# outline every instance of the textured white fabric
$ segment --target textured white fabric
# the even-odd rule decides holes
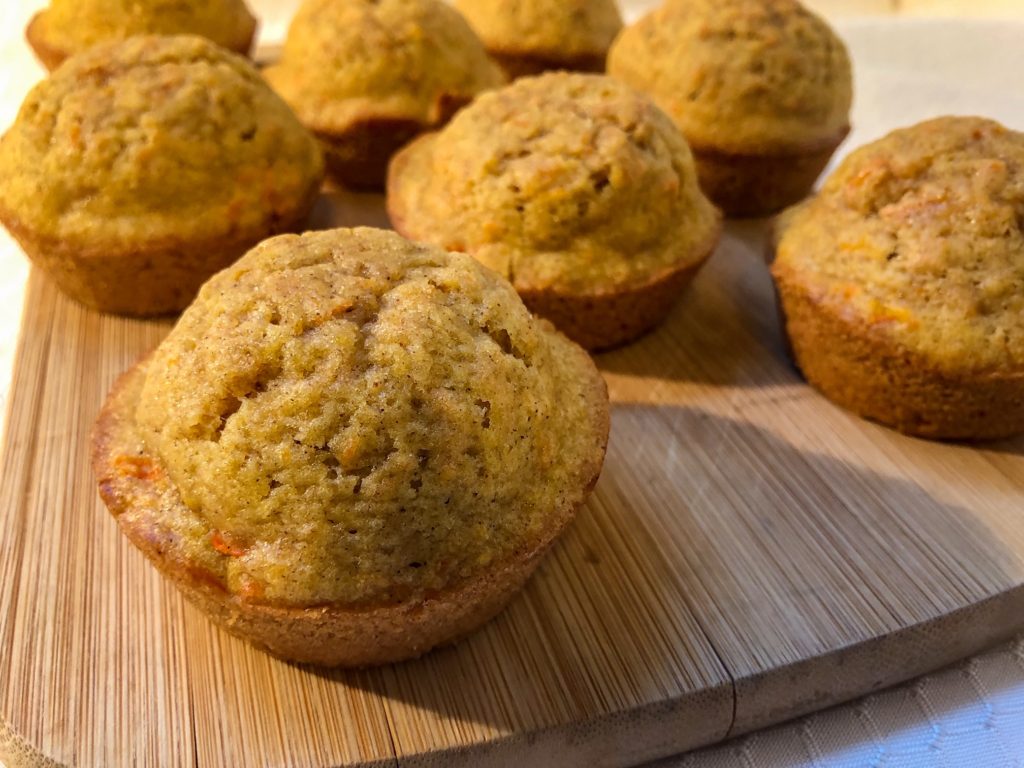
[[[767,730],[744,736],[719,746],[652,764],[647,768],[1015,768],[1024,765],[1024,637],[1011,644],[915,682]]]

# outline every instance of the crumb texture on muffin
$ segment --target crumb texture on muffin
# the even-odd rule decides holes
[[[221,46],[240,53],[247,53],[256,29],[256,20],[243,0],[105,0],[50,0],[49,6],[38,16],[38,29],[41,40],[46,46],[70,55],[102,42],[149,34],[169,35],[192,34],[207,38]]]
[[[738,154],[784,153],[836,142],[846,130],[852,98],[851,64],[844,44],[827,23],[794,0],[669,0],[627,29],[617,39],[609,54],[609,73],[652,96],[676,122],[695,149],[710,148]]]
[[[466,103],[483,90],[499,86],[505,80],[464,18],[441,0],[305,0],[289,29],[280,63],[265,70],[266,78],[314,132],[330,135],[347,132],[354,124],[375,120],[411,120],[428,127],[446,121],[452,103]]]
[[[552,60],[569,59],[605,54],[622,27],[622,19],[614,0],[457,0],[455,6],[467,19],[489,50],[496,52],[530,54]]]
[[[420,139],[394,160],[389,186],[388,209],[397,228],[408,236],[469,253],[510,280],[520,290],[554,289],[572,294],[643,285],[656,274],[706,257],[718,230],[718,212],[700,192],[690,149],[669,118],[645,97],[605,76],[553,73],[523,80],[481,97],[440,132]]]
[[[316,142],[246,60],[198,36],[138,37],[122,42],[99,45],[71,59],[29,93],[12,128],[0,139],[0,212],[9,226],[30,232],[34,238],[74,244],[79,251],[102,253],[152,250],[155,244],[265,236],[275,222],[289,222],[308,202],[322,175],[322,162]]]
[[[548,544],[570,519],[599,472],[607,433],[607,410],[595,409],[595,389],[607,403],[600,377],[583,351],[531,316],[508,284],[468,257],[410,243],[397,235],[375,230],[341,230],[271,239],[210,281],[149,361],[133,417],[147,466],[166,473],[179,500],[155,512],[158,525],[171,532],[168,556],[201,570],[231,593],[253,602],[279,606],[372,605],[427,597]],[[123,458],[131,472],[139,459],[132,453]]]
[[[1024,135],[983,118],[944,117],[897,131],[852,153],[828,180],[818,196],[788,212],[780,223],[777,253],[773,269],[778,279],[799,286],[819,303],[835,308],[842,316],[855,318],[922,355],[941,371],[1022,370],[1024,361]]]

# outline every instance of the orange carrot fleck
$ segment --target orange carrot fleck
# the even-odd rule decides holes
[[[143,480],[154,480],[163,476],[163,471],[149,458],[142,456],[122,455],[115,458],[114,463],[118,470],[122,475]]]
[[[211,535],[210,542],[214,549],[222,554],[234,557],[238,557],[244,555],[246,550],[237,546],[232,544],[224,538],[220,531],[214,530]]]
[[[243,577],[239,593],[241,597],[248,599],[259,599],[264,595],[265,591],[262,582],[250,577]]]
[[[350,300],[344,300],[337,303],[331,310],[330,315],[333,317],[339,317],[349,312],[353,308],[355,303]]]

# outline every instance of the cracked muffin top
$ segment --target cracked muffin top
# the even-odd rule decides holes
[[[670,0],[621,33],[609,54],[609,73],[649,94],[671,115],[693,146],[742,154],[809,148],[832,141],[847,128],[852,98],[852,70],[845,46],[828,24],[794,0]]]
[[[153,34],[166,35],[195,34],[209,39],[221,46],[239,52],[247,51],[256,28],[256,21],[243,0],[50,0],[50,4],[38,17],[39,32],[49,45],[70,54],[102,42],[124,39],[131,36]]]
[[[818,196],[787,212],[780,222],[775,274],[807,286],[814,296],[847,315],[851,313],[945,368],[980,370],[1010,367],[1024,370],[1024,133],[1009,130],[994,121],[975,117],[943,117],[897,131],[852,153],[829,178]]]
[[[614,0],[457,0],[456,7],[467,19],[489,50],[512,53],[529,53],[557,60],[590,55],[601,55],[605,53],[622,27],[622,20]]]
[[[271,238],[210,280],[145,366],[146,376],[134,417],[147,454],[158,458],[157,471],[166,472],[185,506],[170,504],[160,513],[190,551],[189,560],[214,574],[233,592],[277,605],[380,603],[439,590],[524,552],[568,519],[599,472],[607,431],[607,397],[600,376],[584,352],[529,313],[508,283],[467,256],[414,244],[391,232],[358,228]]]
[[[249,62],[198,36],[142,37],[97,46],[69,60],[29,93],[12,128],[0,139],[0,204],[12,218],[42,237],[68,240],[99,249],[116,244],[118,252],[157,241],[186,242],[265,231],[266,221],[285,211],[292,211],[322,174],[322,161],[316,143],[287,106],[269,89]]]
[[[446,119],[452,104],[468,101],[481,91],[501,85],[505,79],[463,17],[441,0],[305,0],[289,29],[280,63],[265,70],[265,77],[313,131],[326,134],[342,133],[354,125],[367,120],[413,120],[429,126]]]
[[[639,285],[689,259],[703,258],[718,230],[719,214],[700,191],[690,149],[672,121],[648,99],[624,85],[604,76],[559,72],[518,80],[506,88],[485,95],[458,114],[445,129],[414,142],[393,164],[387,205],[400,230],[409,236],[471,254],[522,289],[553,289],[574,292]]]

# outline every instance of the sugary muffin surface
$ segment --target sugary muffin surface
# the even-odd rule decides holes
[[[468,252],[521,288],[581,291],[638,285],[687,259],[703,258],[718,229],[718,213],[700,192],[690,149],[669,118],[645,97],[607,77],[559,72],[519,80],[504,89],[485,95],[459,114],[445,129],[408,148],[408,162],[393,176],[388,207],[401,218],[400,230],[452,250]]]
[[[441,0],[306,0],[291,24],[280,63],[264,71],[269,83],[293,106],[305,125],[325,134],[341,133],[360,121],[377,119],[414,120],[429,126],[446,117],[447,101],[467,101],[480,91],[499,86],[505,78],[490,60],[481,42],[462,16]]]
[[[775,275],[802,285],[819,300],[886,333],[947,371],[1022,370],[1024,360],[1024,135],[981,117],[944,117],[899,130],[852,153],[828,180],[818,196],[786,213],[780,224]]]
[[[257,23],[242,0],[109,0],[52,0],[40,17],[41,30],[49,43],[68,52],[75,52],[104,41],[124,39],[130,36],[153,34],[167,35],[190,34],[200,35],[232,50],[240,50],[248,46]]]
[[[827,24],[795,0],[670,0],[622,33],[609,54],[609,73],[649,94],[672,116],[694,147],[741,153],[782,152],[832,141],[846,129],[852,98],[851,66],[844,44]]]
[[[548,55],[554,58],[568,58],[605,52],[622,27],[622,20],[614,0],[457,0],[456,7],[465,16],[487,46],[492,49],[513,52],[528,52]]]
[[[607,425],[606,405],[595,410],[594,390],[604,388],[586,354],[529,314],[509,285],[470,258],[411,243],[394,234],[375,230],[341,230],[271,239],[211,280],[149,362],[135,417],[148,455],[156,455],[187,508],[165,508],[161,524],[175,531],[189,551],[188,562],[206,569],[237,595],[279,605],[374,604],[430,594],[526,551],[564,523],[599,471]]]
[[[123,42],[99,45],[69,60],[29,94],[14,125],[0,141],[0,204],[7,216],[40,236],[78,243],[83,249],[112,247],[121,252],[162,242],[191,242],[266,230],[268,220],[293,209],[323,172],[317,144],[284,103],[269,89],[248,61],[196,36],[174,37],[136,37]]]

